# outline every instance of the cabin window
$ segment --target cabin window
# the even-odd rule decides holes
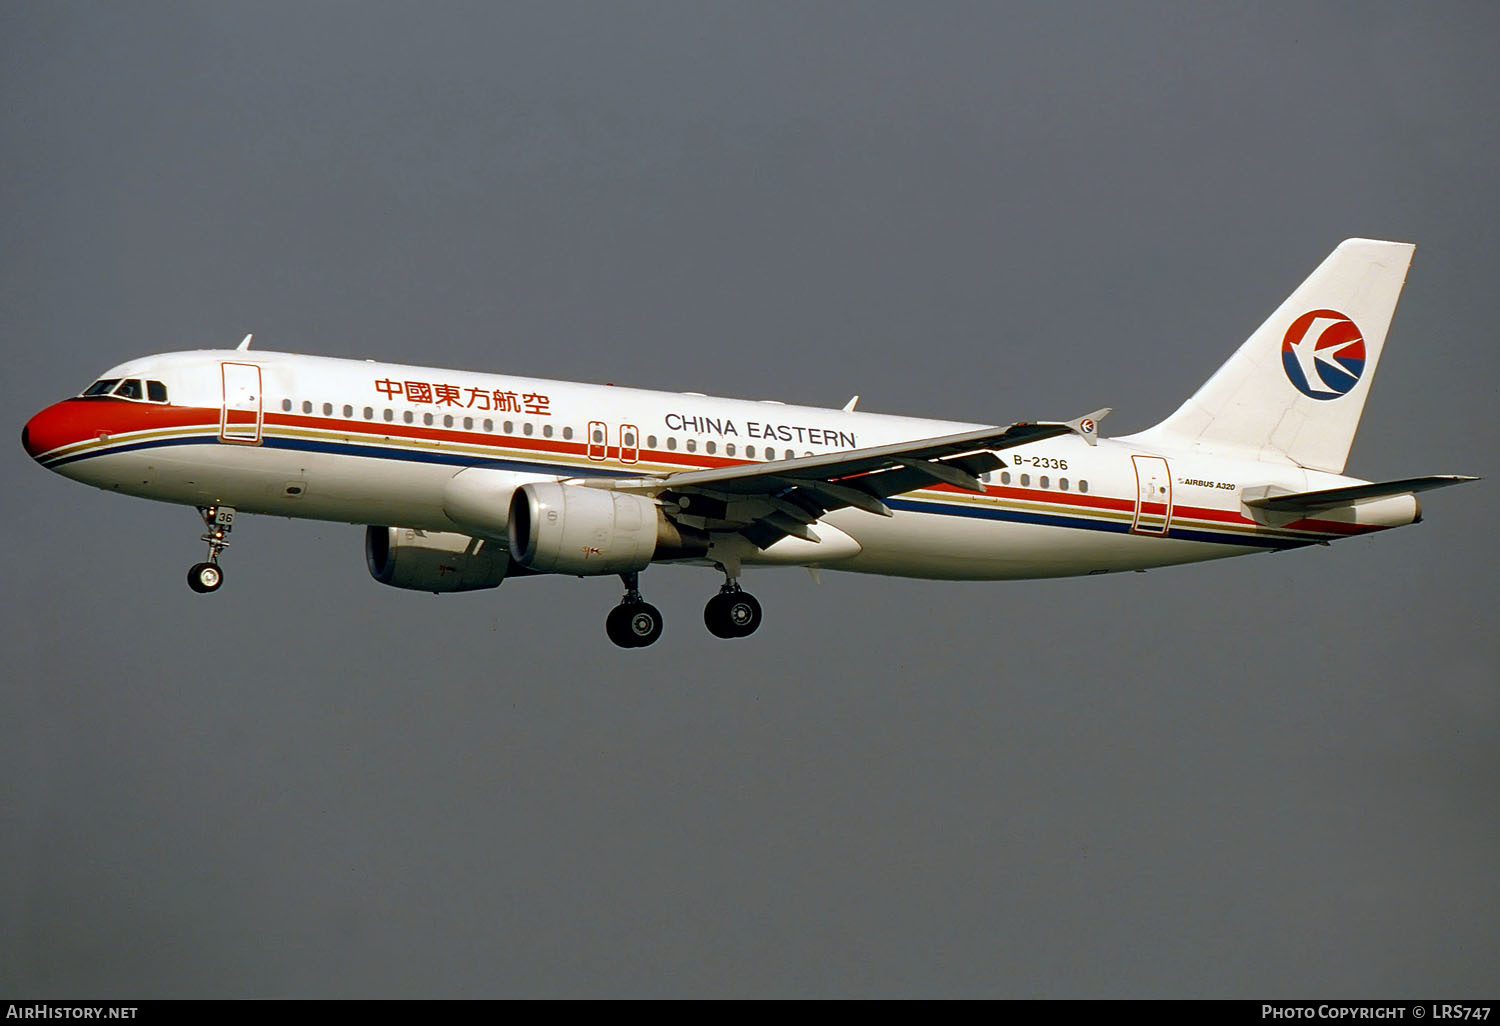
[[[494,428],[494,422],[490,419],[485,419],[483,422],[483,430],[486,432],[493,432]]]
[[[747,458],[754,459],[756,454],[756,447],[752,445],[747,445],[745,454]]]
[[[696,440],[692,439],[688,439],[686,442],[686,451],[690,452],[696,452]]]
[[[1029,487],[1030,483],[1030,475],[1024,473],[1020,475],[1020,485],[1024,487]]]
[[[549,438],[553,437],[554,429],[551,424],[544,425],[543,432],[544,436]]]
[[[592,431],[591,438],[594,444],[604,444],[604,434],[602,429],[596,429]]]
[[[531,436],[534,432],[534,425],[530,422],[524,423],[522,428],[523,432],[526,436]]]
[[[1011,474],[1007,471],[1001,471],[1000,480],[1003,485],[1008,485],[1011,481]]]
[[[725,450],[727,456],[734,456],[736,453],[736,447],[734,443],[726,443]]]
[[[445,427],[452,427],[454,423],[454,419],[452,415],[445,415],[443,421]]]
[[[784,454],[786,459],[791,459],[795,458],[795,454],[793,450],[787,449]]]
[[[710,442],[703,448],[708,452],[713,453],[719,451],[719,447],[712,442]]]
[[[353,410],[352,406],[347,404],[343,406],[342,414],[346,418],[353,418]]]
[[[148,398],[153,402],[164,403],[168,402],[167,390],[165,384],[159,381],[150,380],[146,382]]]
[[[290,412],[293,405],[291,399],[284,399],[281,404],[284,412]]]
[[[118,383],[120,379],[101,379],[90,386],[83,394],[85,396],[96,396],[109,394]]]
[[[1089,489],[1087,480],[1080,480],[1078,483],[1078,490],[1082,493],[1087,493]]]
[[[394,411],[387,407],[383,412],[383,419],[388,422],[394,421]]]
[[[328,416],[332,415],[333,411],[333,405],[326,402],[322,404],[322,411],[323,415]]]
[[[433,415],[430,413],[425,413],[423,416],[423,421],[424,425],[431,426],[433,423]]]
[[[514,433],[514,423],[510,421],[505,421],[503,424],[503,432],[508,435]]]
[[[563,428],[563,438],[570,441],[574,436],[574,432],[571,426],[567,426]]]
[[[668,450],[675,451],[678,445],[678,442],[675,436],[669,436],[666,441],[666,446]]]
[[[658,442],[657,436],[652,435],[648,435],[646,440],[647,448],[652,449],[657,448]]]
[[[1069,481],[1066,477],[1059,479],[1059,488],[1064,491],[1069,491]]]
[[[464,430],[472,430],[474,423],[473,417],[465,417],[463,423]]]
[[[413,423],[415,418],[413,411],[408,410],[403,412],[403,421],[409,424]]]
[[[373,419],[373,409],[367,405],[362,411],[364,419],[368,420]]]
[[[302,401],[302,412],[305,414],[311,414],[313,410],[313,404],[309,401]]]
[[[1049,477],[1046,475],[1042,475],[1039,480],[1039,487],[1045,489],[1049,487]]]

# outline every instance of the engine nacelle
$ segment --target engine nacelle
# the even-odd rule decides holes
[[[368,526],[365,546],[368,569],[376,581],[395,587],[437,593],[497,588],[504,580],[509,563],[509,555],[501,546],[493,542],[455,533],[426,532],[407,528]]]
[[[678,559],[705,556],[708,546],[708,534],[678,525],[669,520],[656,503],[645,497],[603,489],[549,482],[528,484],[516,491],[510,507],[508,529],[511,555],[518,563],[534,571],[586,575],[597,575],[639,571],[655,559]]]

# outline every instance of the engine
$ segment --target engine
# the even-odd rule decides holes
[[[508,553],[496,543],[455,533],[426,532],[407,528],[368,526],[365,547],[368,569],[376,581],[395,587],[436,593],[478,590],[498,587],[504,580],[509,563]]]
[[[708,548],[708,534],[673,523],[650,498],[609,490],[550,482],[527,484],[516,491],[509,510],[508,531],[511,555],[518,563],[534,571],[586,575],[597,575],[639,571],[655,559],[669,560],[704,556]]]

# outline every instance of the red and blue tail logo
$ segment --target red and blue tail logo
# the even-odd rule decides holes
[[[1294,320],[1286,331],[1282,346],[1282,362],[1287,377],[1300,392],[1314,399],[1323,400],[1337,399],[1352,390],[1363,373],[1366,355],[1362,332],[1347,315],[1333,310],[1321,309],[1305,313]]]

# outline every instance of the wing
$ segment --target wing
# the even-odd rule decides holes
[[[944,483],[972,491],[983,491],[979,475],[1006,465],[995,453],[1008,448],[1066,434],[1077,434],[1093,445],[1098,423],[1108,409],[1068,422],[1025,422],[873,447],[737,466],[685,471],[660,477],[614,482],[613,488],[657,496],[676,519],[695,518],[709,531],[736,531],[762,550],[787,535],[818,542],[813,526],[825,513],[850,506],[883,516],[893,515],[884,498]]]

